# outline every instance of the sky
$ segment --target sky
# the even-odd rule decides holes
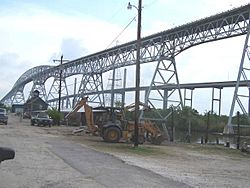
[[[65,59],[71,60],[103,50],[110,47],[136,39],[137,22],[133,21],[125,31],[124,29],[137,13],[136,9],[128,10],[127,7],[129,0],[91,0],[11,0],[0,0],[0,98],[5,96],[20,76],[27,70],[36,66],[45,65],[56,65],[52,59],[59,59],[62,53]],[[188,49],[176,57],[177,66],[179,77],[181,83],[194,83],[214,81],[221,81],[236,80],[241,55],[245,38],[244,36],[201,45]],[[243,5],[248,4],[248,0],[178,0],[142,0],[143,5],[142,16],[142,36],[146,36],[152,34],[165,30],[218,13]],[[211,91],[208,89],[194,91],[194,107],[201,113],[209,109],[211,105]],[[229,89],[223,89],[222,112],[228,115],[232,97],[232,91]],[[141,79],[141,85],[147,85],[151,80],[147,79]],[[138,6],[138,0],[130,0],[131,4]],[[134,82],[132,79],[127,84],[132,86]],[[145,74],[142,69],[142,78]],[[120,33],[120,37],[116,38]]]

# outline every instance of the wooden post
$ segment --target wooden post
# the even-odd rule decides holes
[[[172,137],[170,139],[171,142],[175,141],[174,140],[175,133],[174,120],[174,110],[172,106],[171,109],[172,110],[171,117],[171,127]]]
[[[219,138],[217,136],[216,140],[216,144],[219,145]]]
[[[239,111],[237,111],[237,149],[241,148],[240,147],[240,123],[239,119],[240,115]]]
[[[208,115],[207,123],[206,132],[205,140],[205,144],[207,144],[208,140],[208,134],[210,121],[210,113],[209,111],[207,115]]]

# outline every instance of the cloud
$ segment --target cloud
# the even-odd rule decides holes
[[[52,65],[50,59],[57,59],[63,53],[65,59],[74,59],[105,49],[110,42],[114,39],[114,35],[119,33],[121,29],[119,26],[105,22],[86,15],[78,16],[66,15],[43,9],[39,7],[29,6],[23,6],[19,9],[14,7],[15,10],[5,11],[6,15],[1,13],[0,22],[0,37],[1,43],[0,48],[1,54],[1,97],[9,91],[16,81],[24,72],[33,67],[47,64]],[[126,36],[131,39],[130,33],[126,33],[128,34],[119,39],[120,43],[127,41]]]
[[[81,41],[80,45],[87,49],[89,53],[93,53],[105,49],[115,37],[117,35],[121,32],[121,28],[117,25],[109,23],[105,21],[96,19],[86,15],[81,17],[77,17],[69,15],[65,15],[42,9],[35,8],[33,9],[29,8],[20,10],[17,13],[13,14],[4,15],[0,17],[0,39],[8,35],[10,40],[6,41],[3,39],[6,43],[5,47],[0,47],[0,50],[5,52],[14,50],[23,57],[27,59],[33,58],[42,52],[44,57],[47,55],[47,58],[42,59],[44,64],[46,59],[49,59],[48,56],[51,52],[58,51],[62,41],[68,38],[73,38]],[[136,37],[133,30],[133,36],[128,30],[123,36],[119,38],[119,42],[122,43],[129,41]]]
[[[77,58],[85,56],[87,53],[88,55],[88,51],[86,48],[82,47],[82,43],[80,39],[69,38],[65,38],[63,39],[62,39],[60,52],[54,52],[51,56],[49,60],[49,62],[53,62],[53,60],[58,59],[60,59],[61,55],[63,55],[63,59],[66,60],[70,60],[77,59]]]
[[[81,46],[81,42],[79,40],[71,38],[66,38],[62,40],[61,48],[62,54],[63,54],[65,58],[70,60],[78,58],[83,56],[86,55],[87,51],[87,49],[86,49]]]
[[[3,53],[5,54],[0,54],[0,62],[1,68],[0,81],[1,79],[0,88],[0,98],[2,98],[8,91],[9,93],[10,88],[12,88],[14,84],[21,75],[23,73],[28,70],[29,64],[29,62],[22,61],[20,60],[18,55],[14,53]]]

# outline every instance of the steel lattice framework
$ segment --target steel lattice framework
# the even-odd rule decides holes
[[[151,97],[151,89],[159,86],[157,101],[162,101],[164,109],[169,105],[177,107],[183,105],[176,66],[175,57],[183,51],[191,47],[204,43],[242,35],[246,34],[249,25],[250,15],[250,4],[225,12],[177,27],[145,37],[141,41],[141,55],[140,60],[141,64],[151,62],[157,62],[154,75],[146,95],[146,102],[154,106],[154,98]],[[127,66],[134,65],[136,61],[136,41],[133,41],[80,58],[58,66],[41,66],[30,69],[20,77],[11,90],[1,101],[3,103],[9,102],[14,103],[21,103],[25,101],[23,93],[24,86],[33,80],[33,88],[44,88],[44,84],[48,78],[53,77],[57,80],[60,71],[62,70],[63,79],[75,75],[82,74],[82,79],[79,90],[77,94],[78,98],[89,93],[97,92],[96,96],[92,96],[92,100],[104,104],[102,74],[108,71]],[[160,86],[169,84],[170,83],[177,84],[177,88],[171,91],[166,90],[162,90]],[[177,99],[170,99],[177,92]],[[42,94],[46,100],[46,91],[42,91]],[[167,117],[160,117],[164,119]]]

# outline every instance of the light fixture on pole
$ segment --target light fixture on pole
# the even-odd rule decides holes
[[[141,39],[141,16],[142,4],[142,0],[138,0],[138,7],[137,7],[133,5],[129,2],[127,7],[128,9],[132,9],[132,7],[136,8],[138,12],[137,31],[137,36],[136,55],[136,77],[135,96],[135,121],[134,138],[135,138],[134,142],[134,146],[137,147],[139,144],[138,138],[139,136],[139,111],[140,93],[140,57]]]

